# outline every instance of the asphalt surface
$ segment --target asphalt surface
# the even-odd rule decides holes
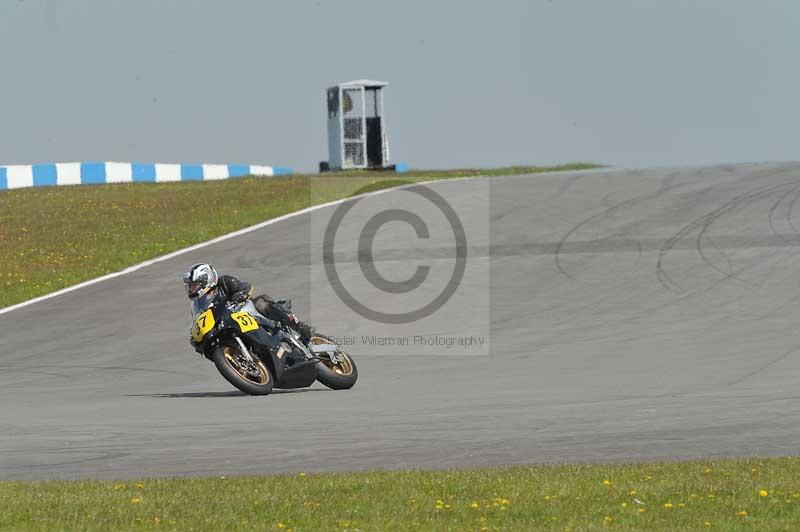
[[[800,164],[767,164],[445,181],[430,185],[456,209],[468,234],[467,273],[450,302],[417,323],[394,326],[372,322],[345,307],[331,289],[321,266],[320,219],[330,219],[333,207],[282,222],[146,268],[0,316],[0,478],[22,479],[196,475],[242,475],[305,471],[461,467],[548,462],[668,460],[706,457],[797,454],[800,440],[800,231]],[[414,334],[486,338],[485,348],[460,353],[443,347],[393,346],[373,349],[357,341],[351,348],[361,376],[354,390],[332,392],[321,386],[263,397],[242,396],[188,346],[189,310],[179,277],[187,265],[203,259],[255,283],[262,291],[295,297],[297,311],[325,331],[343,336]],[[417,264],[431,263],[430,283],[442,285],[453,270],[452,231],[431,213],[429,239],[418,239],[409,226],[395,221],[375,233],[377,270],[397,282],[410,276]],[[359,299],[369,293],[357,259],[344,248],[357,239],[365,220],[356,217],[340,227],[337,271]],[[415,198],[407,191],[393,191],[368,199],[374,209],[401,208]],[[388,296],[364,302],[392,306]],[[410,296],[396,305],[414,306]]]

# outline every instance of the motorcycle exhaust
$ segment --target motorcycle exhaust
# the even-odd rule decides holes
[[[308,347],[313,354],[325,353],[329,353],[334,354],[336,353],[336,347],[334,344],[330,344],[324,343],[326,344],[312,344]]]

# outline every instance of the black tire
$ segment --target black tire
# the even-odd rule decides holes
[[[350,389],[355,385],[358,377],[358,371],[355,363],[347,352],[339,350],[339,356],[344,357],[344,362],[337,364],[333,364],[329,358],[323,354],[319,355],[320,362],[317,365],[317,380],[321,383],[330,388],[335,390]],[[319,336],[312,338],[311,343],[333,342],[326,337]]]
[[[268,395],[273,390],[274,379],[267,366],[262,361],[257,359],[256,367],[248,369],[239,363],[240,349],[236,342],[231,341],[215,349],[212,358],[218,370],[226,380],[239,390],[250,395]]]

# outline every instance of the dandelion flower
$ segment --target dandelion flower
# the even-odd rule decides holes
[[[612,485],[611,484],[611,481],[606,479],[602,481],[603,485],[608,486]]]
[[[673,508],[673,504],[671,503],[666,503],[662,506],[666,509],[671,509]]]
[[[629,493],[632,497],[633,496],[637,495],[637,490],[634,489],[629,492]]]
[[[712,473],[712,469],[707,467],[707,468],[704,469],[704,473],[707,474],[708,474]]]
[[[711,526],[711,523],[707,521],[705,523],[704,521],[704,526],[709,527]]]
[[[627,503],[626,502],[622,502],[621,505],[622,508],[626,508],[627,507]]]
[[[640,513],[644,513],[646,511],[645,508],[639,508],[638,511]]]
[[[142,502],[142,499],[140,498],[132,498],[131,501],[132,504],[138,504]]]
[[[767,497],[769,496],[769,492],[767,490],[763,489],[762,488],[759,492],[759,496],[762,497]]]
[[[736,514],[739,516],[744,517],[748,515],[749,514],[745,511],[741,511]]]
[[[476,501],[472,501],[470,505],[470,508],[475,509],[479,508],[479,506],[477,502]]]
[[[143,489],[144,487],[144,485],[140,483],[138,483],[134,486],[139,489]]]

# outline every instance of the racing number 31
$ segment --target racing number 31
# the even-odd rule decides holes
[[[259,326],[255,319],[251,316],[245,311],[240,311],[242,312],[232,313],[231,316],[238,324],[242,333],[247,332],[257,329]]]

